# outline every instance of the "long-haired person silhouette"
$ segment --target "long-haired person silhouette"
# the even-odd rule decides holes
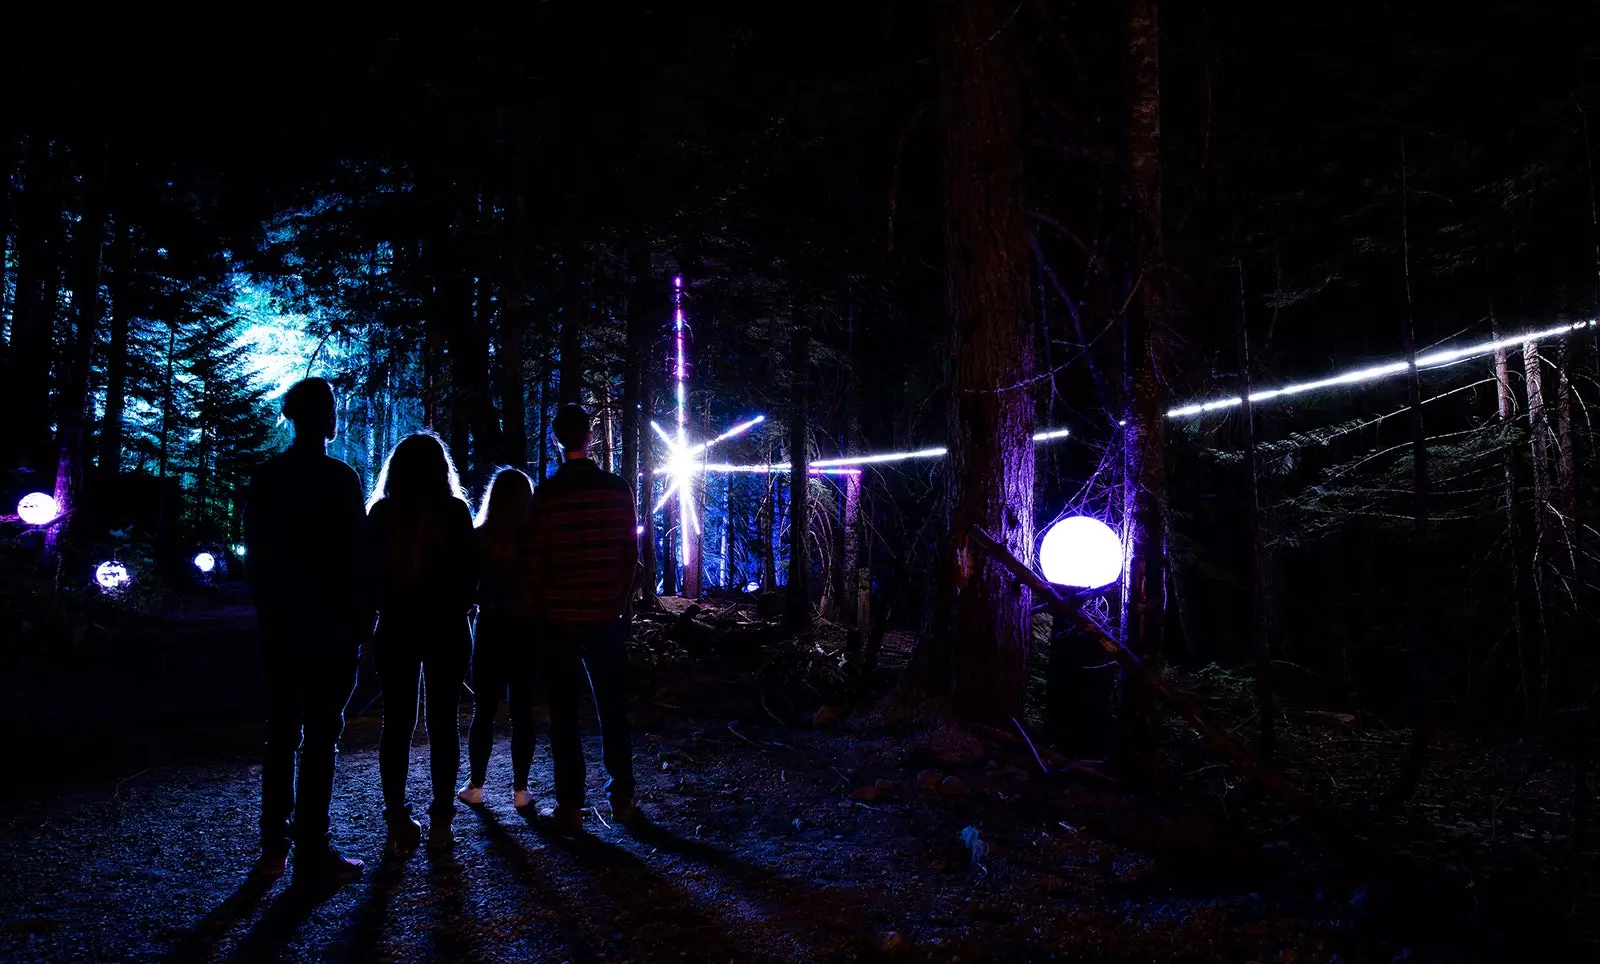
[[[390,845],[399,848],[413,846],[421,840],[422,825],[412,817],[405,793],[411,740],[417,721],[419,677],[425,680],[425,710],[432,782],[429,839],[436,846],[450,845],[453,793],[461,762],[457,708],[471,648],[469,613],[477,580],[471,514],[447,449],[437,437],[421,432],[403,439],[388,456],[368,508],[368,562],[378,616],[373,651],[384,700],[379,762]]]
[[[480,581],[472,663],[474,713],[468,740],[469,780],[456,796],[468,805],[481,805],[493,740],[493,724],[502,698],[508,695],[515,808],[525,809],[534,802],[527,786],[535,744],[533,694],[535,671],[533,621],[517,610],[519,540],[526,525],[534,489],[528,476],[516,468],[501,468],[486,489],[476,523]]]
[[[311,377],[292,386],[282,401],[282,416],[294,424],[294,439],[287,451],[268,459],[252,480],[244,511],[248,569],[259,622],[267,704],[265,753],[262,770],[261,855],[255,873],[272,878],[285,872],[292,830],[297,878],[307,874],[347,879],[361,873],[361,861],[345,858],[329,845],[329,814],[337,743],[344,725],[343,711],[355,686],[360,647],[372,628],[370,607],[364,606],[361,561],[362,506],[360,482],[353,468],[325,454],[326,443],[337,433],[334,393],[326,380]],[[296,789],[295,750],[302,751]]]

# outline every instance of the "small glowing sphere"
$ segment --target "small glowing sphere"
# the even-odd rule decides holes
[[[99,563],[96,569],[95,576],[98,585],[107,590],[115,590],[130,583],[131,578],[125,566],[119,562],[113,561]]]
[[[1039,547],[1039,563],[1045,577],[1051,583],[1079,588],[1094,589],[1115,583],[1122,573],[1124,560],[1121,540],[1113,530],[1097,519],[1085,516],[1071,516],[1055,522],[1046,532]]]
[[[201,573],[209,573],[213,571],[216,563],[215,557],[210,552],[200,552],[193,558],[193,563]]]
[[[751,581],[746,585],[745,590],[747,592],[753,593],[759,590],[759,583]]]
[[[646,528],[642,525],[637,525],[636,528],[636,536],[644,535],[643,534]]]
[[[18,503],[17,513],[23,522],[32,525],[42,525],[55,519],[59,513],[58,503],[51,495],[41,492],[34,492],[23,497]]]
[[[241,558],[246,557],[246,546],[243,544],[238,544],[232,547],[232,550],[235,555]]]

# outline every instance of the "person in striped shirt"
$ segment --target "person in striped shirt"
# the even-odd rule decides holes
[[[585,792],[585,767],[579,731],[580,689],[587,679],[599,716],[609,799],[615,819],[626,823],[636,815],[625,675],[626,612],[636,578],[638,551],[633,489],[626,481],[600,468],[587,454],[591,433],[591,418],[579,405],[566,405],[558,412],[551,429],[564,458],[561,467],[535,491],[523,544],[523,609],[541,621],[551,720],[549,738],[555,773],[556,807],[546,815],[549,825],[558,832],[575,833],[581,829]]]

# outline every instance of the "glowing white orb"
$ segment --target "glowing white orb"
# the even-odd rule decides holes
[[[23,497],[18,503],[17,513],[23,522],[32,525],[42,525],[55,519],[60,512],[56,501],[51,495],[41,492],[34,492]]]
[[[237,544],[231,548],[235,555],[241,558],[245,557],[246,553],[246,546],[243,544]]]
[[[1085,516],[1071,516],[1055,522],[1046,532],[1039,547],[1039,564],[1046,579],[1054,584],[1090,589],[1106,586],[1117,581],[1122,571],[1124,560],[1121,540],[1113,530],[1097,519]]]
[[[755,582],[750,582],[745,586],[745,591],[748,592],[753,593],[759,590],[759,584]]]
[[[113,561],[107,561],[99,564],[96,569],[95,576],[98,585],[107,590],[114,590],[131,583],[131,578],[125,566],[119,562]]]
[[[193,563],[200,572],[205,573],[209,573],[214,569],[216,562],[215,558],[210,552],[200,552],[193,558]]]

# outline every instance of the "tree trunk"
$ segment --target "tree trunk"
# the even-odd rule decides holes
[[[90,402],[89,395],[90,370],[101,304],[99,295],[105,222],[105,131],[101,128],[88,132],[83,153],[83,208],[73,239],[75,254],[72,277],[73,337],[58,395],[57,434],[57,465],[54,494],[58,508],[63,514],[76,507],[83,490],[85,451],[84,427]],[[73,523],[71,518],[45,532],[46,556],[54,557]]]
[[[761,565],[761,592],[772,592],[776,587],[776,562],[774,554],[774,525],[775,507],[774,476],[769,475],[764,477],[764,490],[762,500],[758,508],[757,519],[758,538],[760,542],[759,556]]]
[[[1128,5],[1128,50],[1131,72],[1128,100],[1127,154],[1129,177],[1137,209],[1135,263],[1140,270],[1138,304],[1131,307],[1125,328],[1124,373],[1127,410],[1123,440],[1123,513],[1127,561],[1122,584],[1121,626],[1124,645],[1158,674],[1165,660],[1166,574],[1165,412],[1166,406],[1166,284],[1163,241],[1160,106],[1159,18],[1157,0],[1132,0]],[[1115,768],[1138,787],[1152,784],[1157,764],[1157,707],[1147,688],[1134,685],[1124,672],[1119,681],[1120,738],[1112,753]]]
[[[1256,664],[1256,684],[1259,720],[1259,751],[1262,757],[1271,760],[1274,750],[1277,709],[1271,677],[1272,671],[1270,640],[1268,633],[1267,571],[1262,534],[1260,484],[1253,407],[1251,399],[1253,359],[1249,342],[1246,281],[1242,259],[1238,263],[1239,294],[1238,339],[1239,363],[1241,367],[1241,420],[1244,437],[1244,465],[1246,476],[1246,531],[1249,542],[1249,599],[1246,616],[1252,651]]]
[[[100,474],[109,481],[120,473],[128,361],[128,346],[133,307],[131,300],[133,288],[130,273],[132,230],[117,223],[110,255],[111,276],[110,337],[107,350],[106,373],[107,377],[105,416],[101,427],[99,465]]]
[[[503,297],[500,321],[500,344],[497,359],[499,366],[499,389],[502,448],[498,461],[526,470],[529,456],[526,420],[524,354],[527,320],[525,260],[526,254],[525,199],[519,176],[511,202],[511,252],[504,258]]]
[[[805,630],[810,628],[812,621],[810,590],[808,467],[809,432],[807,389],[810,342],[809,319],[804,310],[797,311],[791,308],[790,384],[791,388],[788,437],[790,494],[789,563],[786,593],[786,621],[791,628]]]
[[[650,349],[648,334],[648,314],[641,322],[641,330],[646,336],[639,346],[638,394],[639,410],[635,425],[635,448],[641,468],[638,504],[639,521],[644,527],[641,561],[643,576],[641,588],[641,604],[646,608],[657,608],[656,588],[658,571],[656,551],[656,525],[653,511],[655,483],[654,462],[650,455],[650,441],[652,434],[649,423],[655,411],[659,371],[656,366],[656,355]]]
[[[550,387],[551,379],[551,361],[547,353],[544,360],[539,393],[538,432],[538,467],[535,475],[540,483],[548,478],[549,454],[549,401],[553,394]]]
[[[1494,352],[1493,369],[1497,394],[1497,414],[1500,428],[1503,482],[1502,496],[1504,507],[1511,576],[1512,621],[1525,722],[1532,722],[1534,710],[1533,687],[1535,654],[1527,631],[1527,611],[1524,598],[1525,587],[1523,575],[1527,565],[1520,506],[1517,496],[1517,449],[1512,443],[1511,427],[1515,418],[1516,398],[1511,379],[1509,350],[1501,346]],[[1492,304],[1490,310],[1491,335],[1498,342],[1502,334]]]
[[[54,292],[58,282],[59,213],[57,171],[49,140],[35,132],[29,135],[17,232],[18,273],[9,347],[9,370],[3,386],[5,409],[12,421],[11,431],[0,433],[0,468],[10,468],[20,463],[39,471],[49,459],[51,414],[50,393]]]
[[[1420,575],[1428,569],[1428,557],[1424,548],[1428,530],[1428,505],[1429,485],[1426,438],[1420,390],[1420,376],[1415,363],[1417,353],[1409,259],[1409,226],[1408,177],[1404,137],[1402,133],[1400,144],[1401,180],[1401,221],[1405,315],[1402,334],[1407,366],[1407,391],[1413,467],[1413,500],[1411,554],[1409,573],[1412,609],[1409,663],[1412,738],[1395,784],[1380,802],[1381,809],[1389,810],[1404,804],[1415,791],[1421,772],[1429,737],[1428,709],[1426,704],[1427,628],[1423,600],[1425,588]]]
[[[1549,588],[1545,573],[1554,549],[1550,516],[1551,492],[1549,452],[1549,421],[1543,385],[1543,363],[1537,342],[1529,341],[1522,346],[1528,407],[1533,489],[1533,551],[1530,571],[1538,636],[1531,681],[1535,723],[1543,720],[1546,704],[1550,650],[1550,633],[1548,624]]]
[[[582,403],[582,378],[581,337],[587,306],[587,295],[584,284],[589,268],[587,256],[574,228],[568,228],[562,264],[562,316],[559,347],[559,370],[560,376],[558,398],[561,405]]]
[[[968,544],[974,525],[995,533],[1018,558],[1033,559],[1034,411],[1031,393],[1023,388],[1034,368],[1028,234],[1025,218],[1019,87],[1012,38],[990,0],[942,0],[938,25],[939,103],[943,132],[945,243],[954,368],[947,419],[949,454],[945,468],[946,538],[935,590],[941,602],[923,671],[930,686],[953,694],[957,712],[968,719],[1003,724],[1021,712],[1032,632],[1030,594],[990,558],[977,556]]]

